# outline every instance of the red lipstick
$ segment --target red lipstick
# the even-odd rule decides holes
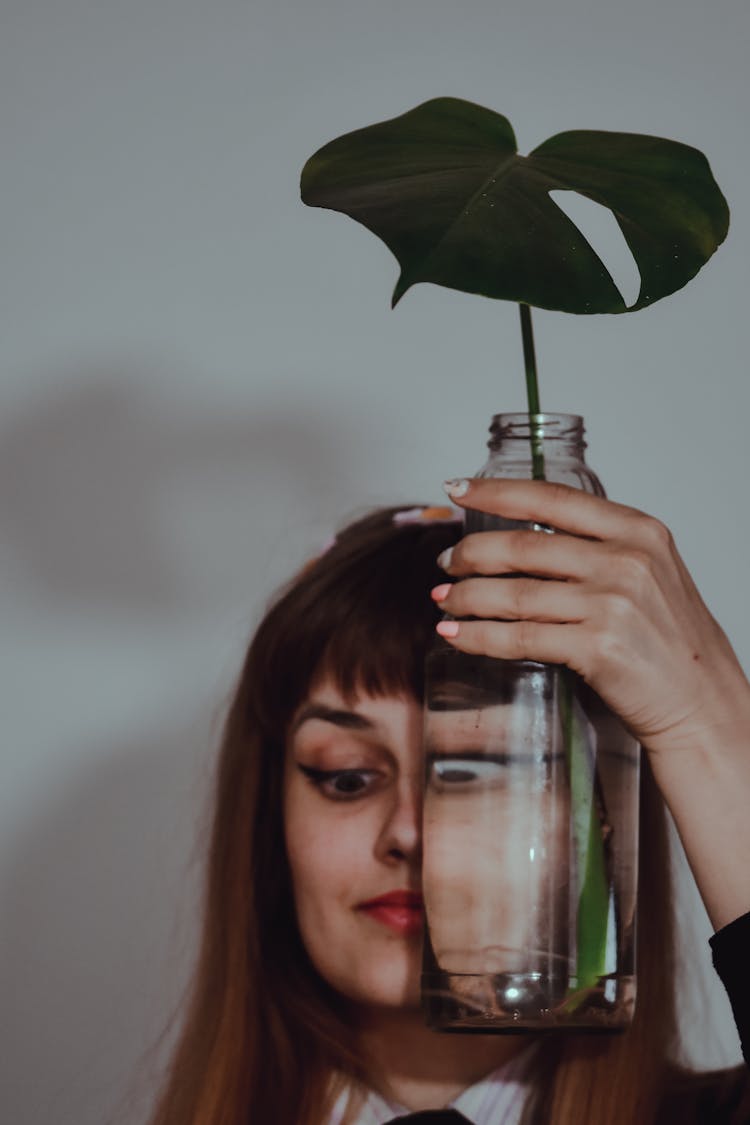
[[[406,890],[397,890],[359,904],[357,909],[365,913],[376,921],[402,936],[410,936],[421,932],[423,924],[423,900],[420,893]]]

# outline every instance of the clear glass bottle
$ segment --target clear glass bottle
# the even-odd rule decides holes
[[[566,667],[526,661],[507,661],[462,654],[440,639],[427,659],[425,715],[425,778],[423,884],[427,925],[422,982],[423,1006],[430,1026],[442,1030],[482,1032],[558,1029],[611,1031],[625,1028],[632,1020],[635,996],[635,920],[637,885],[639,746],[593,691]],[[602,485],[584,460],[583,420],[579,416],[555,414],[498,414],[492,421],[489,459],[476,476],[528,478],[543,465],[545,478],[604,496]],[[554,529],[467,512],[467,532],[529,526],[543,534]]]

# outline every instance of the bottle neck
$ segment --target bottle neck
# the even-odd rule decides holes
[[[490,428],[490,438],[487,444],[492,456],[506,456],[519,459],[528,459],[533,438],[541,443],[544,457],[552,459],[562,458],[583,461],[586,447],[583,418],[579,415],[552,413],[529,414],[525,413],[501,413],[494,416]]]

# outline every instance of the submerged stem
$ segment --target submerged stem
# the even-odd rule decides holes
[[[533,479],[545,479],[543,445],[537,429],[536,416],[541,413],[531,311],[529,304],[521,303],[519,306],[523,347],[527,394],[528,410],[530,418],[530,435]]]

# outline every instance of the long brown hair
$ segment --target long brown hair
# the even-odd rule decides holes
[[[283,839],[281,792],[284,743],[288,722],[316,676],[327,672],[346,696],[361,688],[372,694],[410,693],[421,699],[424,653],[433,636],[436,612],[426,592],[443,578],[435,557],[461,535],[460,525],[434,522],[394,523],[395,509],[381,509],[344,529],[329,552],[303,569],[273,603],[252,640],[226,722],[217,769],[201,946],[177,1047],[151,1125],[323,1125],[329,1105],[334,1074],[367,1082],[367,1063],[358,1050],[346,1002],[319,977],[308,959],[297,929]],[[596,1039],[574,1036],[545,1044],[543,1120],[558,1125],[628,1125],[652,1122],[667,1070],[666,1057],[674,1036],[674,967],[668,851],[663,805],[647,768],[642,771],[643,825],[638,947],[639,997],[634,1025],[625,1035]]]
[[[641,768],[640,805],[640,848],[637,935],[637,999],[633,1024],[625,1033],[606,1038],[566,1034],[551,1048],[544,1120],[559,1125],[577,1123],[619,1125],[664,1121],[658,1110],[674,1070],[668,1060],[676,1041],[674,924],[668,836],[664,806],[644,754]]]

